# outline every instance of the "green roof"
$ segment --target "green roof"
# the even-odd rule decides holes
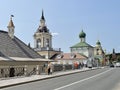
[[[100,41],[99,40],[95,43],[98,45],[101,45]]]
[[[79,43],[78,43],[70,48],[74,48],[85,47],[93,47],[85,42],[81,42]]]
[[[80,38],[85,38],[86,36],[86,35],[83,31],[83,29],[79,35]]]

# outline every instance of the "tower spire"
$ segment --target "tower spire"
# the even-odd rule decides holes
[[[113,47],[113,54],[115,54],[115,49]]]
[[[14,28],[15,28],[14,24],[12,20],[12,17],[15,17],[12,15],[11,14],[10,19],[8,26],[7,25],[8,31],[8,35],[12,38],[14,38]]]
[[[8,27],[15,27],[13,21],[12,22],[12,17],[14,17],[14,15],[11,15],[10,17],[10,21],[8,25]]]
[[[42,15],[40,20],[40,24],[41,28],[45,26],[45,22],[44,13],[42,9]]]
[[[42,9],[42,14],[41,19],[45,21],[44,15],[44,11]]]

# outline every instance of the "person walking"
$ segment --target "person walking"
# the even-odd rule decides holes
[[[48,69],[48,76],[50,73],[50,66]]]
[[[52,66],[50,69],[50,74],[52,74],[53,73]]]

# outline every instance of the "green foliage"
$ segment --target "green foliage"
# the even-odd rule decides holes
[[[118,62],[120,62],[120,56],[118,56],[117,59]]]

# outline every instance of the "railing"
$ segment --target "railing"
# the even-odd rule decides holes
[[[20,76],[24,75],[24,68],[21,72],[17,73],[17,75],[15,76]]]
[[[13,77],[17,76],[21,76],[24,75],[24,67],[15,67],[14,66],[13,71],[10,70],[12,69],[8,68],[0,68],[0,78]],[[10,76],[11,73],[12,71],[12,75],[13,76]]]
[[[43,47],[41,48],[34,48],[35,51],[61,51],[61,48],[51,48],[47,47]]]
[[[32,70],[31,72],[26,75],[27,76],[35,75],[36,74],[36,70]]]

